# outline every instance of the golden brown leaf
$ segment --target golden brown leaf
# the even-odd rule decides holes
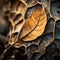
[[[34,12],[33,12],[31,16],[26,19],[28,20],[26,20],[22,30],[21,32],[20,39],[22,38],[24,42],[25,41],[31,41],[42,35],[43,31],[44,32],[47,21],[47,16],[45,11],[41,8],[39,9],[38,9]]]

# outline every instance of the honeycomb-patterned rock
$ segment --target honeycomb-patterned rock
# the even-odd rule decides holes
[[[2,60],[58,60],[58,57],[60,60],[60,1],[56,0],[7,0],[3,2],[3,4],[2,2],[0,6],[2,6],[1,8],[1,12],[0,10],[1,14],[0,19],[4,21],[5,25],[1,25],[0,23],[1,28],[0,26],[0,32],[1,38],[0,36],[0,41],[2,44],[0,46],[0,52],[1,50],[0,54],[0,58],[1,57],[4,50],[5,48],[6,50],[6,45],[8,42],[7,38],[8,34],[8,32],[11,30],[8,30],[13,28],[13,26],[16,26],[17,27],[20,22],[20,20],[23,20],[28,18],[32,13],[33,12],[38,8],[39,10],[39,7],[42,7],[45,11],[47,15],[47,22],[44,33],[35,40],[31,41],[23,42],[24,43],[20,45],[18,44],[14,45],[14,47],[9,50],[8,51],[7,53]],[[12,22],[11,20],[10,22],[10,18],[14,21]],[[11,24],[13,23],[16,25]]]

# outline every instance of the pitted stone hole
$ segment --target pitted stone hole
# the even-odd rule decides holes
[[[59,19],[56,23],[56,24],[55,28],[56,26],[55,31],[55,37],[56,39],[60,39],[60,21]]]
[[[51,33],[44,35],[42,38],[41,44],[42,43],[45,41],[47,44],[50,40],[51,39],[53,38],[53,34]]]
[[[18,3],[19,3],[16,9],[16,10],[20,9],[20,7],[24,10],[25,7],[26,9],[26,4],[25,6],[24,2],[22,2],[19,0]]]
[[[57,10],[58,8],[57,13],[60,14],[60,6],[57,6]]]
[[[20,54],[24,54],[25,52],[25,47],[23,46],[17,49],[20,51]]]
[[[18,10],[19,7],[22,3],[24,5],[20,0],[17,6],[16,10]]]
[[[56,55],[55,55],[53,59],[54,60],[60,60],[60,56]]]
[[[48,60],[46,56],[45,55],[45,54],[38,59],[39,60]]]
[[[16,9],[19,3],[19,0],[10,0],[11,4],[11,9],[13,6],[15,2],[15,4],[14,8],[16,5]],[[17,3],[16,4],[16,2],[17,2]]]
[[[56,23],[56,27],[60,28],[60,21],[59,19]]]
[[[31,45],[27,48],[28,52],[34,53],[37,49],[38,51],[38,46],[33,44]]]
[[[28,60],[28,56],[26,55],[20,55],[18,52],[18,54],[15,58],[15,60]]]
[[[17,13],[12,13],[11,12],[10,17],[12,20],[15,18],[16,14]]]
[[[48,21],[52,23],[54,23],[54,19],[52,18],[51,17]]]
[[[44,0],[37,0],[40,2],[44,2]]]
[[[51,6],[50,4],[51,9],[50,10],[52,15],[57,17],[60,18],[60,1],[56,0],[57,1],[51,1]]]
[[[55,43],[52,43],[51,45],[47,47],[46,52],[47,55],[51,54],[56,51],[56,47],[57,47]]]
[[[55,43],[60,50],[60,39],[55,39]]]
[[[41,3],[48,4],[49,0],[37,0]]]
[[[34,0],[27,0],[26,3],[30,3]]]
[[[32,60],[37,60],[39,58],[40,54],[39,52],[35,52],[34,54],[33,52],[33,55],[31,59]]]
[[[47,23],[46,27],[45,34],[48,33],[53,32],[54,26],[54,22],[55,22],[53,18],[50,18]]]
[[[17,32],[16,32],[12,34],[12,37],[14,37],[19,33]]]
[[[26,3],[29,4],[37,2],[37,0],[27,0]]]
[[[18,20],[22,15],[23,14],[17,14],[15,18],[14,17],[14,21]]]
[[[43,7],[39,4],[36,4],[35,6],[28,8],[26,14],[25,15],[25,19],[26,19],[35,11],[40,8],[41,8]]]

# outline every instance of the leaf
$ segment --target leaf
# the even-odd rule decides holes
[[[24,41],[30,41],[34,40],[38,37],[42,35],[45,29],[45,28],[47,21],[47,16],[45,11],[41,8],[39,9],[38,9],[32,13],[33,14],[29,17],[27,19],[25,22],[25,23],[21,32],[20,39],[22,39]]]

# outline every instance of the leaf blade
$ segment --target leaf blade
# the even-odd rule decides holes
[[[21,32],[20,39],[23,38],[23,41],[31,41],[35,39],[39,36],[41,36],[45,29],[46,23],[47,23],[47,19],[46,12],[42,9],[38,9],[29,17],[28,18],[25,23]],[[34,21],[34,25],[33,23]],[[30,26],[30,30],[29,28]],[[29,23],[29,24],[28,25],[28,23]],[[38,28],[39,27],[41,28]]]

